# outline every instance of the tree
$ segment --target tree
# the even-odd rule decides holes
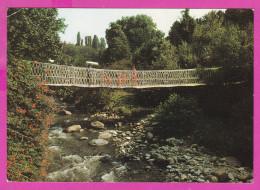
[[[94,49],[98,49],[99,47],[99,40],[97,36],[98,35],[94,35],[93,42],[92,41],[92,46]]]
[[[64,32],[66,27],[64,23],[64,19],[58,17],[58,13],[57,9],[48,8],[44,9],[40,8],[21,8],[9,8],[7,14],[9,15],[8,20],[8,33],[7,37],[8,41],[8,54],[19,54],[21,59],[29,60],[33,60],[48,61],[50,58],[56,60],[60,54],[61,49],[61,45],[62,45],[60,41],[59,32]],[[12,14],[16,12],[16,14]]]
[[[80,46],[81,42],[80,32],[78,32],[77,35],[77,41],[76,45],[79,46]]]
[[[87,36],[88,40],[88,46],[92,47],[92,37],[91,36]]]
[[[176,46],[180,45],[182,41],[189,43],[191,42],[193,33],[195,28],[196,23],[194,19],[189,15],[189,9],[185,9],[185,10],[180,13],[182,13],[182,17],[180,21],[175,21],[169,32],[169,36],[168,37],[171,43]]]
[[[100,41],[100,47],[101,51],[105,50],[106,46],[106,43],[104,38],[101,38]]]
[[[106,39],[108,44],[108,48],[105,50],[104,55],[104,62],[110,63],[124,59],[129,60],[131,57],[130,47],[129,47],[127,38],[122,30],[122,27],[118,24],[114,23],[110,23],[110,28],[106,30]]]
[[[250,23],[253,23],[254,19],[254,13],[252,9],[227,9],[225,12],[224,16],[224,20],[226,23],[227,24],[231,23],[233,24],[237,24],[240,28],[244,29],[248,27]]]
[[[132,53],[142,46],[143,43],[148,41],[153,38],[158,37],[157,34],[159,34],[155,24],[152,19],[152,18],[146,15],[139,15],[135,16],[127,17],[122,17],[122,19],[115,22],[118,24],[122,27],[122,30],[127,38]],[[162,34],[162,32],[159,33]]]
[[[81,46],[83,46],[83,39],[81,39]]]

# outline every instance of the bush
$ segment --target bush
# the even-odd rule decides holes
[[[188,134],[190,133],[196,128],[197,122],[201,115],[201,111],[198,107],[197,99],[188,97],[182,97],[179,95],[175,94],[171,94],[166,102],[162,103],[161,104],[156,111],[156,115],[157,115],[155,119],[160,122],[165,129],[162,130],[166,130],[178,132],[179,132],[183,134]]]
[[[9,58],[8,63],[8,81],[7,79],[8,86],[7,99],[8,101],[7,114],[7,175],[8,181],[41,181],[46,174],[46,169],[50,164],[48,159],[51,154],[47,147],[49,143],[47,136],[48,129],[50,125],[52,114],[56,109],[54,106],[54,102],[47,96],[54,92],[46,86],[39,82],[42,79],[31,76],[31,63],[27,61],[19,61],[14,58]],[[37,62],[33,63],[37,65]]]

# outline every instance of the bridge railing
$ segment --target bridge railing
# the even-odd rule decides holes
[[[91,86],[104,87],[127,87],[138,86],[142,87],[165,86],[173,86],[198,85],[204,83],[200,79],[197,69],[166,70],[141,70],[137,71],[137,82],[134,81],[133,76],[134,72],[131,70],[115,70],[97,69],[93,69],[93,73],[91,79]],[[45,63],[34,63],[32,67],[33,75],[37,77],[40,77],[42,81],[47,81],[48,85],[67,86],[89,86],[89,81],[88,81],[86,68],[82,67],[78,67]],[[210,75],[218,69],[216,68],[209,68],[203,70],[203,75]],[[111,85],[108,79],[106,83],[105,83],[104,79],[104,75],[111,78]],[[121,77],[121,84],[122,85],[118,86],[118,81],[117,77],[119,74]],[[124,85],[122,75],[124,72],[126,76],[126,80]]]

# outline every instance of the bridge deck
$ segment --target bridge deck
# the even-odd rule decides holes
[[[187,86],[195,86],[206,85],[200,80],[201,75],[208,76],[215,72],[218,68],[208,68],[199,73],[196,69],[165,70],[140,70],[136,72],[132,70],[114,70],[98,69],[94,69],[90,79],[87,75],[87,70],[83,67],[76,67],[63,65],[59,65],[47,63],[38,63],[32,65],[32,72],[35,77],[39,77],[42,82],[46,81],[49,86],[72,86],[92,88],[135,88],[139,89],[144,88],[153,88]],[[88,85],[90,80],[92,85]],[[120,79],[121,81],[120,85],[118,85]]]
[[[198,83],[196,84],[186,84],[170,85],[148,85],[140,86],[142,85],[132,86],[117,86],[101,85],[82,85],[66,84],[45,84],[48,86],[56,86],[73,87],[79,87],[96,88],[109,88],[122,89],[133,88],[137,89],[154,88],[163,88],[180,87],[185,87],[198,86],[202,86],[206,84],[202,83]]]

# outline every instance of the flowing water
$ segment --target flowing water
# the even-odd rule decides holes
[[[55,120],[50,130],[48,138],[52,140],[52,144],[48,149],[55,151],[51,160],[51,164],[48,169],[47,174],[46,181],[53,182],[118,182],[157,181],[161,181],[161,177],[152,173],[147,174],[143,168],[144,163],[140,162],[133,162],[117,159],[115,159],[116,149],[115,143],[110,139],[108,144],[104,146],[93,146],[89,145],[90,140],[98,138],[99,132],[90,128],[90,121],[83,121],[86,117],[90,118],[90,115],[80,113],[74,110],[72,115],[58,116],[60,115],[55,116]],[[73,125],[79,125],[84,129],[84,132],[68,133],[63,132],[66,127]],[[115,121],[101,121],[105,124],[106,130],[115,130]],[[88,137],[88,140],[80,140],[79,137]],[[101,118],[92,118],[96,120]]]

